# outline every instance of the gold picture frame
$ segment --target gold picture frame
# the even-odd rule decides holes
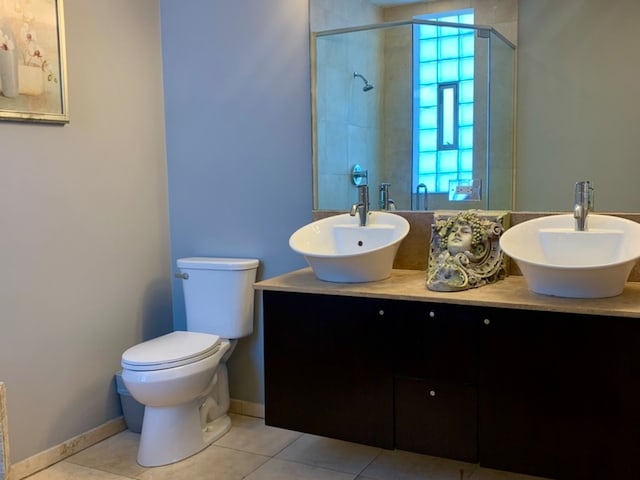
[[[63,0],[0,0],[0,120],[54,123],[68,123],[66,56],[63,11]]]

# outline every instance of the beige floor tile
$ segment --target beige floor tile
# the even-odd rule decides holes
[[[28,477],[28,480],[130,480],[131,477],[125,477],[75,464],[64,461],[62,461],[40,472]]]
[[[396,450],[392,451],[384,450],[362,473],[362,478],[374,480],[460,480],[462,475],[465,480],[472,478],[472,474],[476,469],[478,465],[469,463],[435,457]]]
[[[271,459],[247,477],[246,480],[298,480],[302,479],[307,480],[354,480],[354,475],[335,471],[319,467],[277,459]]]
[[[340,472],[358,474],[381,453],[381,449],[343,441],[305,434],[277,455],[276,458],[302,463],[313,466],[321,467]]]
[[[138,465],[136,460],[140,435],[126,430],[124,431],[69,457],[66,461],[76,464],[130,477],[136,477],[144,472],[147,468]]]
[[[237,415],[230,415],[232,420],[232,429],[214,444],[215,445],[267,456],[273,456],[289,445],[302,435],[301,433],[268,426],[266,426],[263,419],[252,417]]]
[[[392,451],[265,426],[264,420],[240,415],[232,415],[232,430],[212,446],[189,458],[171,465],[153,468],[141,467],[136,461],[140,434],[124,431],[76,454],[30,477],[29,480],[192,480],[208,479],[231,480],[372,480],[460,480],[460,470],[464,469],[464,480],[552,480],[483,468],[473,464],[401,451]]]
[[[206,449],[193,456],[174,464],[148,469],[137,478],[144,480],[189,480],[210,479],[239,480],[244,478],[267,461],[269,457],[212,445]]]

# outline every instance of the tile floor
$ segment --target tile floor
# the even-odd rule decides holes
[[[141,467],[136,462],[136,457],[139,435],[126,430],[29,477],[29,480],[191,480],[208,479],[215,480],[294,480],[461,480],[535,480],[540,478],[487,469],[472,464],[400,451],[392,451],[265,426],[263,419],[232,414],[233,428],[222,438],[201,452],[176,464],[152,468]]]

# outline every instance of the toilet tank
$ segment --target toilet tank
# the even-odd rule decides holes
[[[188,331],[214,334],[227,339],[240,338],[251,334],[253,330],[254,292],[252,285],[255,281],[259,261],[255,259],[235,258],[192,257],[177,259],[177,265],[183,277],[183,287],[186,311],[186,322]]]

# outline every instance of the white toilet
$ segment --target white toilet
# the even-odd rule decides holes
[[[142,466],[159,466],[179,461],[200,451],[226,433],[231,425],[227,412],[229,405],[228,381],[226,363],[234,348],[238,338],[252,334],[254,295],[252,285],[255,280],[259,261],[254,259],[193,257],[178,259],[177,263],[183,283],[186,309],[187,331],[176,331],[131,347],[123,353],[121,363],[123,368],[122,379],[132,397],[145,406],[144,415],[137,460]]]

